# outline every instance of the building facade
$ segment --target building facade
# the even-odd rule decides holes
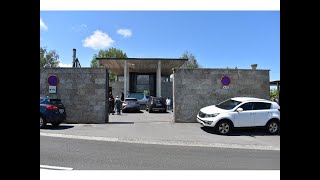
[[[123,91],[125,98],[128,93],[142,93],[147,92],[152,96],[171,97],[173,105],[174,122],[196,122],[196,115],[202,107],[215,104],[232,97],[241,96],[253,97],[269,99],[269,70],[255,69],[212,69],[204,68],[188,69],[180,68],[188,59],[130,58],[121,59],[107,58],[99,58],[99,63],[105,67],[98,68],[40,68],[40,96],[47,96],[60,98],[66,107],[67,117],[67,123],[104,123],[108,122],[108,95],[110,91],[115,96],[120,96]],[[58,77],[57,91],[53,94],[49,92],[48,78],[51,74]],[[118,76],[116,81],[109,81],[108,76],[111,72]],[[172,75],[172,80],[169,76]]]
[[[184,64],[187,59],[181,59],[147,58],[98,58],[99,64],[107,68],[109,71],[117,76],[117,81],[110,83],[111,90],[114,95],[122,94],[120,93],[123,92],[125,97],[126,97],[128,93],[142,93],[146,92],[152,96],[163,97],[162,91],[163,92],[168,96],[168,88],[170,88],[170,83],[164,83],[166,82],[170,82],[170,77],[173,68],[178,68]],[[164,91],[162,90],[164,85],[169,85],[164,87]],[[121,88],[120,84],[124,84]]]

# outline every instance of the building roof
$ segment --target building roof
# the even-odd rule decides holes
[[[279,84],[280,86],[280,80],[275,80],[277,81],[270,81],[270,85],[275,85]]]
[[[173,71],[171,70],[174,68],[178,68],[184,64],[188,59],[184,59],[162,58],[96,58],[99,62],[99,64],[104,66],[110,71],[116,75],[124,75],[124,61],[127,60],[129,68],[129,72],[146,73],[155,73],[157,72],[158,62],[160,59],[161,63],[161,74],[164,75],[171,75]]]

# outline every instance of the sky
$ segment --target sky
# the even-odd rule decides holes
[[[126,53],[129,58],[179,58],[186,51],[194,55],[200,65],[204,68],[226,68],[251,69],[251,64],[258,64],[258,69],[265,69],[270,70],[270,80],[280,80],[280,11],[42,11],[40,13],[40,46],[45,47],[49,50],[56,50],[59,55],[60,67],[66,67],[71,66],[72,60],[72,49],[76,48],[78,58],[82,67],[90,67],[90,63],[94,54],[98,53],[100,49],[104,50],[113,47],[121,50]]]

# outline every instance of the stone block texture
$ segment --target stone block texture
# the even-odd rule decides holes
[[[121,97],[121,92],[123,92],[124,88],[124,82],[114,81],[110,81],[109,83],[109,87],[112,87],[112,93],[115,99],[117,95],[118,96],[119,96],[120,99]]]
[[[208,69],[200,68],[198,69],[174,69],[173,82],[173,97],[174,119],[175,122],[197,122],[196,119],[197,114],[202,107],[216,104],[229,98],[242,96],[269,99],[269,70],[233,69]],[[232,82],[229,85],[229,89],[224,89],[220,79],[224,76],[228,76]]]
[[[173,97],[173,95],[172,82],[161,82],[161,96],[166,99],[168,97],[170,97],[171,101]]]
[[[67,118],[66,123],[91,123],[96,124],[104,123],[108,122],[108,114],[107,112],[108,104],[106,104],[107,96],[107,69],[103,68],[40,68],[40,96],[47,96],[61,99],[66,108]],[[49,94],[49,85],[47,81],[50,75],[56,75],[60,81],[57,85],[57,90],[56,94]]]

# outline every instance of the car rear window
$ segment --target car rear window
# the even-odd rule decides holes
[[[144,94],[129,94],[128,97],[130,98],[143,99],[144,98]]]
[[[62,105],[62,103],[60,99],[51,99],[49,100],[52,104],[57,105]]]
[[[158,103],[165,103],[165,100],[161,98],[155,98],[154,97],[153,102]]]
[[[253,105],[253,109],[255,110],[259,110],[270,109],[271,105],[271,103],[258,102],[254,102]]]

